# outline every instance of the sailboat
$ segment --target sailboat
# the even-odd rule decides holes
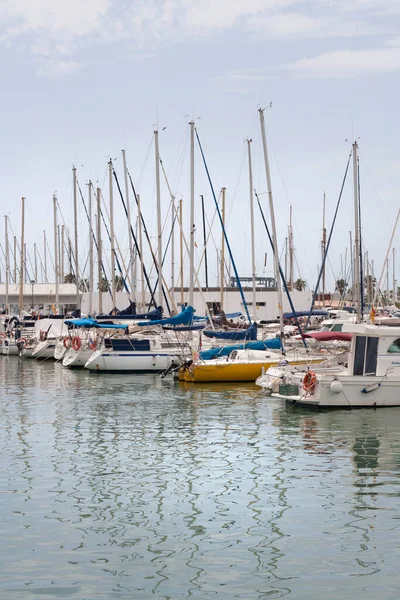
[[[357,323],[344,323],[342,329],[337,335],[348,335],[352,337],[347,363],[334,365],[329,360],[318,369],[299,371],[286,369],[270,370],[255,383],[267,389],[271,396],[304,405],[332,408],[374,407],[400,406],[400,326],[391,327],[372,323],[362,323],[362,302],[359,229],[359,199],[357,143],[353,143],[353,154],[354,197],[355,215],[355,284],[358,294]]]

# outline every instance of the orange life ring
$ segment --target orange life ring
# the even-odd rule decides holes
[[[64,338],[63,342],[64,348],[68,349],[71,348],[72,342],[71,343],[71,338],[67,336],[67,337]]]
[[[0,332],[0,338],[6,338],[7,336],[5,332]]]
[[[317,382],[317,378],[315,372],[309,370],[305,375],[303,381],[303,389],[308,393],[313,393],[315,386]]]
[[[75,351],[79,351],[81,347],[81,340],[79,336],[76,336],[72,338],[72,346]]]
[[[22,337],[17,340],[17,344],[22,344],[24,348],[26,348],[28,344],[28,340],[26,338]]]

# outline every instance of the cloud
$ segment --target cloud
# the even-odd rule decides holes
[[[130,45],[129,54],[139,60],[166,44],[176,43],[206,36],[216,36],[225,31],[236,31],[242,43],[249,39],[280,39],[284,40],[352,37],[382,34],[393,34],[391,21],[386,16],[400,12],[398,0],[252,0],[153,0],[0,0],[0,42],[9,46],[18,45],[18,49],[24,51],[40,61],[42,73],[54,71],[49,65],[60,65],[59,72],[72,73],[75,65],[81,65],[83,48],[90,46],[123,42]],[[313,59],[302,59],[295,64],[279,67],[301,73],[319,71],[318,61],[339,65],[342,50],[335,56],[322,55]]]
[[[394,72],[400,70],[400,39],[396,38],[387,41],[382,48],[354,50],[340,49],[323,53],[311,58],[302,58],[286,64],[264,68],[253,68],[230,71],[216,79],[224,88],[229,85],[238,86],[238,84],[255,83],[284,75],[288,75],[294,78],[345,78]]]

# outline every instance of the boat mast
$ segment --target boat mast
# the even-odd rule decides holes
[[[79,272],[78,249],[78,222],[77,199],[77,190],[76,169],[74,165],[73,170],[73,189],[74,211],[74,223],[75,245],[75,271],[76,293],[76,305],[77,311],[79,308],[80,301],[79,290]]]
[[[325,263],[324,259],[326,251],[326,234],[325,217],[326,195],[324,191],[323,200],[323,219],[322,238],[322,242],[321,246],[322,252],[323,270],[322,275],[322,285],[323,303],[323,307],[325,307],[325,297],[326,283],[325,276],[326,278],[325,267]]]
[[[93,223],[93,218],[92,195],[92,183],[89,179],[88,188],[88,192],[89,226],[89,315],[92,316],[93,308],[93,292],[94,276],[93,253],[93,237],[92,233]]]
[[[5,308],[6,314],[9,314],[9,253],[8,230],[8,217],[9,216],[5,215],[5,245],[6,263],[5,282],[6,286],[5,293]]]
[[[159,146],[158,131],[154,130],[155,144],[155,156],[156,178],[156,192],[157,214],[157,233],[158,243],[157,252],[158,274],[158,303],[161,307],[163,303],[163,294],[162,287],[163,283],[162,276],[162,232],[161,209],[160,182],[160,165]]]
[[[17,237],[14,235],[14,277],[13,277],[15,285],[17,282]]]
[[[34,268],[35,282],[39,281],[38,280],[38,275],[37,264],[38,266],[37,259],[37,247],[35,242],[34,245]]]
[[[205,279],[206,291],[208,291],[208,270],[207,249],[207,244],[206,229],[205,216],[204,197],[205,196],[201,195],[202,213],[203,235],[204,250],[205,266]]]
[[[183,221],[183,214],[182,199],[180,199],[179,204],[179,212],[180,234],[180,273],[181,295],[181,306],[185,305],[184,304],[184,298],[183,275]]]
[[[195,221],[194,212],[194,129],[195,125],[193,120],[189,123],[190,127],[190,257],[189,255],[190,263],[190,270],[189,274],[190,282],[189,301],[189,305],[193,307],[194,301],[194,238],[195,228],[194,219]]]
[[[253,300],[252,304],[253,308],[253,319],[256,319],[257,306],[256,301],[256,270],[255,247],[255,238],[254,215],[254,204],[253,189],[254,191],[253,180],[252,166],[251,147],[252,139],[247,139],[248,153],[249,182],[250,217],[251,231],[251,247],[252,269],[252,290]]]
[[[66,225],[62,224],[61,229],[61,283],[64,283],[65,271],[65,226]]]
[[[112,303],[113,305],[112,310],[116,309],[116,286],[115,263],[115,244],[114,221],[113,194],[113,185],[112,162],[110,158],[108,165],[109,165],[109,194],[110,216],[110,226],[111,248],[111,266],[112,288]]]
[[[284,334],[283,311],[283,303],[279,263],[279,258],[276,226],[272,190],[270,170],[268,158],[267,146],[265,129],[264,110],[259,108],[260,121],[262,137],[264,156],[265,168],[267,181],[270,213],[273,240],[274,256],[274,268],[277,288],[278,300],[280,331],[282,349],[284,352]]]
[[[175,307],[175,233],[174,235],[175,225],[176,212],[175,205],[175,197],[171,194],[171,215],[172,219],[171,226],[171,295],[172,303]]]
[[[102,314],[103,309],[102,294],[103,283],[102,268],[102,247],[101,224],[101,191],[99,187],[97,187],[97,236],[98,258],[98,282],[99,304],[99,314]]]
[[[133,239],[131,221],[131,210],[129,194],[128,178],[128,174],[126,158],[126,154],[125,150],[122,150],[123,164],[124,173],[125,195],[127,210],[128,230],[130,265],[130,276],[131,282],[132,300],[135,301],[136,299],[136,281],[134,263],[135,263],[134,256],[133,243]]]
[[[21,243],[20,266],[20,273],[19,296],[19,308],[20,314],[22,314],[23,308],[23,294],[24,272],[25,274],[24,265],[24,232],[25,222],[24,224],[25,218],[25,197],[22,197],[22,205],[21,228]]]
[[[45,283],[48,283],[47,268],[47,245],[46,232],[44,229],[43,233],[44,237],[44,273]]]
[[[225,237],[224,233],[225,223],[225,195],[226,189],[224,186],[221,191],[222,193],[222,205],[221,209],[222,227],[221,252],[220,259],[221,257],[220,264],[220,309],[222,312],[224,305],[224,282],[225,276],[224,278],[225,256]]]
[[[59,300],[59,290],[58,267],[58,251],[57,228],[57,200],[56,195],[53,195],[53,206],[54,228],[54,258],[55,280],[55,288],[56,292],[55,299],[55,303],[56,313],[58,312]]]
[[[142,299],[141,302],[142,306],[142,310],[146,311],[145,287],[144,264],[143,247],[142,224],[142,220],[140,198],[140,194],[137,194],[138,221],[139,248],[140,255],[141,261],[141,295]]]
[[[360,323],[362,319],[361,313],[360,282],[360,253],[359,230],[359,204],[358,181],[358,162],[357,158],[358,148],[357,142],[354,142],[353,147],[353,171],[354,193],[354,222],[355,226],[354,249],[354,291],[356,300],[357,318],[357,323]]]
[[[292,214],[292,205],[290,205],[290,209],[289,230],[289,290],[293,292],[294,286],[294,256],[293,237]]]
[[[397,300],[397,289],[396,282],[395,269],[395,265],[396,251],[394,246],[392,249],[393,273],[393,295],[392,293],[393,299],[393,304],[395,304]]]

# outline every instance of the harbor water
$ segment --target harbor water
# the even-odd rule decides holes
[[[322,412],[314,413],[270,399],[256,386],[227,384],[190,385],[152,375],[102,375],[69,371],[54,363],[0,356],[1,423],[0,544],[1,575],[0,598],[18,600],[77,598],[81,600],[120,598],[148,599],[251,600],[288,597],[297,599],[398,599],[400,586],[398,525],[400,521],[400,409]]]

